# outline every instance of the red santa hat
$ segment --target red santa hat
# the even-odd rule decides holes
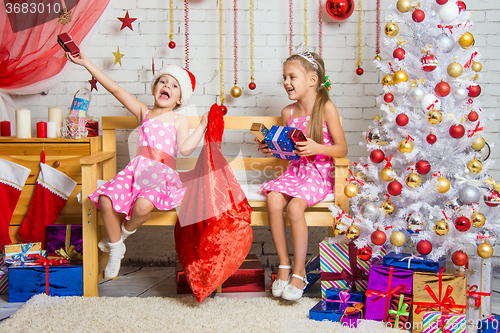
[[[154,91],[154,87],[157,81],[161,76],[166,74],[170,75],[176,79],[180,85],[181,93],[181,107],[187,106],[195,88],[196,82],[195,76],[191,72],[184,68],[174,65],[170,64],[156,71],[153,76],[151,83],[151,91]]]

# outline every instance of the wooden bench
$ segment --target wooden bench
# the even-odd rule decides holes
[[[108,253],[99,253],[97,245],[98,241],[105,236],[100,215],[93,203],[88,199],[88,195],[95,191],[98,179],[110,180],[117,174],[116,155],[116,129],[135,129],[137,125],[136,118],[132,116],[114,117],[102,117],[101,121],[102,131],[102,152],[97,153],[80,159],[82,170],[82,208],[84,275],[84,296],[98,296],[98,282],[102,278],[104,269],[107,263]],[[348,175],[349,160],[345,158],[335,158],[335,166],[335,192],[333,201],[324,201],[306,209],[306,219],[309,226],[329,226],[329,234],[333,235],[334,218],[328,208],[333,202],[345,211],[349,209],[348,199],[344,194],[344,189]],[[230,165],[235,172],[239,170],[257,170],[264,171],[275,170],[279,176],[287,167],[288,161],[270,157],[265,157],[255,149],[255,156],[249,157],[237,157],[229,161]],[[248,131],[254,122],[263,123],[269,128],[273,125],[281,125],[280,117],[263,116],[259,117],[245,116],[226,116],[225,121],[225,130],[251,133]],[[251,226],[267,226],[268,222],[265,198],[253,198],[256,194],[248,193],[247,198],[253,209],[251,220]],[[175,209],[167,212],[154,210],[145,225],[175,225],[177,218]],[[198,157],[185,157],[179,156],[177,160],[177,170],[192,170]],[[201,117],[193,116],[188,116],[190,128],[195,129]]]

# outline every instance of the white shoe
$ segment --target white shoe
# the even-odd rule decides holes
[[[109,239],[110,238],[106,237],[102,239],[98,244],[99,249],[103,252],[109,252],[110,250],[108,243],[109,243]],[[121,227],[121,237],[124,242],[127,238],[129,236],[136,232],[137,229],[133,230],[134,231],[129,231],[125,229],[124,224],[122,224]]]
[[[108,243],[110,250],[108,262],[104,273],[105,279],[115,279],[117,276],[120,269],[122,259],[126,250],[126,248],[123,242],[123,239],[121,239],[115,243]]]
[[[281,297],[286,300],[292,301],[296,301],[300,299],[302,297],[304,289],[305,289],[308,283],[307,278],[296,274],[294,274],[291,276],[301,280],[305,282],[304,288],[300,289],[290,284],[287,284],[282,293]]]
[[[281,297],[283,291],[288,284],[290,280],[290,277],[287,281],[279,280],[281,279],[276,279],[273,283],[271,289],[272,289],[272,293],[274,297]],[[279,265],[278,268],[281,269],[290,269],[291,271],[292,267],[289,265]]]

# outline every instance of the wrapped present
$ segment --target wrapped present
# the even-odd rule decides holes
[[[328,288],[325,292],[325,297],[324,301],[326,301],[328,306],[336,306],[336,304],[340,304],[339,310],[344,310],[348,307],[354,304],[364,304],[364,292],[354,291],[350,291],[349,289],[333,288]]]
[[[255,254],[249,254],[244,261],[238,270],[232,275],[222,284],[220,292],[224,293],[245,292],[265,292],[265,272],[264,268]],[[178,261],[176,264],[177,288],[177,294],[185,294],[192,293],[181,265]]]
[[[267,135],[269,131],[265,125],[261,123],[253,123],[250,129],[251,132],[255,135],[259,142],[263,143],[265,142],[265,138]]]
[[[487,316],[491,314],[491,281],[492,259],[483,259],[479,257],[471,257],[468,264],[467,279],[467,296],[468,300],[467,309],[467,318],[470,322],[472,320],[476,323],[483,319]]]
[[[413,281],[413,271],[392,266],[388,267],[376,264],[371,266],[369,276],[368,285],[368,289],[366,293],[366,308],[365,319],[380,321],[386,322],[388,317],[392,295],[404,293],[411,296]]]
[[[383,266],[391,266],[413,270],[423,271],[430,272],[438,273],[440,269],[446,266],[446,257],[441,257],[438,261],[434,261],[427,258],[426,256],[415,255],[404,253],[389,252],[386,256],[383,257]]]
[[[8,269],[3,256],[4,255],[0,254],[0,295],[7,294],[8,290]]]
[[[426,272],[413,272],[413,293],[412,318],[413,332],[422,332],[423,328],[423,316],[425,311],[434,311],[458,313],[465,313],[467,301],[466,294],[466,276],[460,274],[444,272],[446,270],[442,268],[438,274]]]
[[[449,333],[466,333],[466,314],[459,314],[435,311],[425,311],[423,317],[423,333],[440,333],[444,332]]]
[[[293,152],[294,148],[293,142],[288,138],[288,133],[294,128],[290,127],[280,126],[273,125],[264,139],[269,148],[275,157],[283,159],[292,160],[298,161],[300,157]]]
[[[322,294],[322,299],[325,299],[325,293],[327,288],[336,288],[349,289],[355,291],[366,291],[368,286],[368,273],[374,257],[366,261],[357,258],[357,247],[352,242],[348,243],[338,242],[334,237],[327,237],[319,244],[320,252],[321,286]],[[386,251],[384,246],[379,251],[380,255],[385,255]]]
[[[294,144],[298,142],[302,142],[307,141],[307,139],[305,135],[301,130],[296,128],[292,128],[288,134],[288,137]],[[312,162],[316,159],[316,155],[312,155],[308,156],[303,157],[306,161],[311,162]]]
[[[66,33],[63,33],[58,35],[57,40],[59,44],[64,50],[66,52],[70,52],[70,53],[73,57],[77,57],[80,55],[80,51],[78,47],[70,35]]]
[[[340,322],[344,312],[337,309],[329,309],[325,301],[319,301],[314,307],[309,310],[309,319],[313,320],[320,321],[326,320],[334,322]]]
[[[402,330],[407,330],[411,324],[409,320],[412,299],[411,296],[402,293],[392,295],[390,303],[390,307],[387,319],[387,326],[389,327],[396,328]]]
[[[8,302],[24,302],[30,299],[33,295],[43,293],[53,296],[83,296],[83,267],[81,263],[77,264],[75,263],[67,264],[65,259],[52,259],[43,258],[37,260],[40,262],[33,262],[21,264],[15,264],[8,267],[9,285]]]
[[[85,126],[87,130],[87,136],[90,137],[94,137],[99,135],[99,130],[98,121],[95,120],[91,120],[87,122]]]
[[[47,256],[61,256],[69,260],[82,260],[83,247],[82,226],[80,225],[51,225],[46,227],[47,241]]]
[[[33,261],[37,261],[36,260],[37,255],[43,255],[42,244],[41,242],[35,242],[31,243],[23,243],[7,245],[4,245],[4,255],[5,263],[10,264],[21,263]]]
[[[499,326],[500,324],[500,316],[498,316],[488,315],[486,319],[481,320],[478,324],[477,331],[477,333],[496,333],[500,332]]]
[[[320,259],[319,252],[318,252],[312,256],[306,263],[306,276],[308,283],[304,291],[305,292],[317,281],[320,279]],[[277,277],[278,272],[278,268],[271,273],[271,285]]]
[[[364,304],[358,303],[356,305],[350,306],[346,308],[343,315],[341,319],[342,326],[348,327],[351,328],[357,328],[358,321],[363,318],[363,310]]]

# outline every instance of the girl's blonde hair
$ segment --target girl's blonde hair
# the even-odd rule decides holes
[[[320,144],[324,144],[323,137],[323,131],[324,111],[326,103],[330,100],[327,87],[324,85],[325,81],[325,68],[323,59],[317,54],[313,52],[309,52],[314,58],[317,68],[308,60],[299,54],[294,54],[285,60],[285,63],[292,61],[298,61],[306,72],[306,73],[315,72],[318,78],[318,82],[316,88],[317,93],[310,122],[309,123],[308,136],[316,142]]]

